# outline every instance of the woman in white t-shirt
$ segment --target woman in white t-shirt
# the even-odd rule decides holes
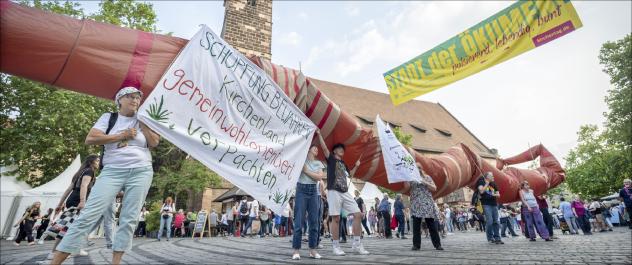
[[[150,186],[153,177],[152,160],[149,148],[157,146],[159,142],[159,136],[137,119],[137,112],[142,100],[142,92],[134,87],[124,87],[116,94],[115,99],[118,109],[118,113],[104,113],[89,132],[84,143],[91,145],[103,145],[105,151],[101,161],[104,166],[97,179],[87,200],[85,207],[79,218],[75,220],[58,246],[56,254],[51,264],[61,264],[70,254],[78,253],[91,229],[97,222],[107,207],[111,207],[112,202],[119,191],[124,190],[125,194],[119,218],[119,224],[113,245],[113,253],[112,264],[119,264],[125,251],[131,250],[132,236],[138,221],[138,215]]]
[[[163,233],[163,229],[166,228],[167,230],[167,241],[169,241],[171,237],[171,226],[173,218],[173,214],[175,213],[175,209],[174,207],[173,200],[171,197],[167,197],[164,201],[161,207],[160,214],[160,227],[158,231],[157,240],[160,241]]]

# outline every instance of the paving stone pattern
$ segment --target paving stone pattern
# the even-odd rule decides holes
[[[514,238],[504,238],[506,245],[491,245],[486,242],[484,233],[472,231],[450,235],[442,240],[444,251],[434,251],[428,238],[422,238],[422,250],[414,252],[410,250],[412,244],[412,240],[364,238],[363,242],[370,255],[364,256],[353,253],[351,249],[351,241],[342,245],[348,256],[340,257],[331,255],[331,243],[327,240],[323,241],[324,249],[318,250],[323,256],[322,260],[309,259],[306,248],[301,251],[303,260],[293,262],[290,258],[292,252],[290,238],[206,238],[199,240],[188,238],[175,238],[168,242],[164,240],[159,242],[154,239],[135,239],[133,249],[124,256],[123,262],[127,264],[275,264],[283,263],[330,264],[512,264],[632,264],[632,230],[625,228],[615,228],[614,232],[596,233],[592,236],[576,235],[558,235],[559,239],[552,242],[538,241],[530,242],[522,236]],[[44,259],[52,246],[52,242],[48,241],[43,245],[25,246],[16,247],[9,241],[3,240],[0,244],[0,264],[33,264]],[[88,248],[89,256],[72,256],[63,264],[109,264],[112,252],[104,247],[104,239],[95,239],[96,244]]]

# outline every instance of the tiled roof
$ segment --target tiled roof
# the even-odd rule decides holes
[[[385,121],[401,129],[404,133],[413,135],[412,142],[412,147],[418,151],[438,153],[444,152],[449,148],[462,142],[469,146],[483,157],[494,158],[495,156],[490,149],[477,138],[471,132],[440,104],[417,100],[413,100],[395,107],[387,94],[320,80],[314,78],[310,78],[318,88],[344,110],[358,118],[360,124],[365,127],[371,127],[377,113]]]

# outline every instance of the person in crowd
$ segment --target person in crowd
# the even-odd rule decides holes
[[[268,229],[270,221],[270,210],[267,208],[269,207],[261,206],[261,211],[260,209],[259,217],[261,224],[261,228],[259,234],[260,237],[264,237],[269,235],[270,231],[268,231]]]
[[[383,221],[384,237],[387,239],[391,239],[392,237],[390,226],[391,218],[390,212],[391,210],[391,204],[389,200],[388,194],[384,193],[383,198],[380,202],[378,208],[378,212]]]
[[[241,237],[245,237],[245,233],[244,231],[249,220],[250,207],[251,203],[248,202],[246,196],[243,196],[237,208],[237,209],[239,213],[239,219],[240,225],[239,229]]]
[[[626,178],[623,182],[623,186],[620,190],[619,193],[619,200],[623,203],[625,208],[625,212],[627,212],[628,218],[630,220],[632,220],[632,180]],[[630,229],[632,229],[632,222],[628,222],[629,228]]]
[[[551,241],[548,231],[545,224],[535,196],[534,197],[533,191],[527,181],[523,181],[521,184],[521,189],[519,193],[522,204],[523,202],[522,210],[522,214],[526,222],[526,229],[529,235],[530,241],[536,241],[535,236],[535,230],[533,229],[534,225],[535,227],[542,238],[546,241]]]
[[[247,235],[249,228],[251,231],[250,237],[252,237],[253,232],[252,231],[252,225],[255,220],[258,220],[259,216],[259,210],[260,206],[258,200],[254,199],[252,201],[247,203],[249,211],[248,215],[248,219],[246,225],[245,225],[243,230],[241,236],[244,237]]]
[[[398,224],[398,228],[396,236],[399,238],[403,239],[407,239],[404,234],[405,230],[405,216],[404,211],[405,207],[402,201],[402,195],[397,193],[396,198],[394,204],[394,213]]]
[[[345,252],[340,248],[339,241],[339,225],[340,217],[339,215],[342,210],[354,215],[353,230],[353,240],[352,249],[358,253],[364,255],[370,254],[364,248],[361,241],[361,228],[362,214],[352,196],[348,192],[347,178],[353,178],[360,164],[360,160],[356,161],[353,169],[349,170],[343,160],[345,149],[344,144],[338,143],[333,146],[331,154],[329,151],[320,132],[317,131],[319,143],[327,160],[327,196],[329,207],[329,214],[332,218],[331,231],[332,229],[333,251],[334,255],[345,255]]]
[[[447,234],[450,235],[454,232],[454,229],[452,219],[453,221],[452,215],[452,211],[448,204],[444,204],[444,208],[443,213],[445,220],[446,230],[447,228]]]
[[[612,215],[611,214],[610,207],[606,206],[608,205],[602,202],[602,204],[603,208],[602,213],[604,220],[604,222],[608,231],[613,231]]]
[[[173,217],[174,212],[175,214],[175,206],[172,199],[169,195],[163,202],[160,212],[160,227],[158,231],[157,240],[160,241],[163,233],[163,229],[165,228],[167,229],[166,233],[167,239],[165,240],[169,241],[171,237],[171,228]]]
[[[280,231],[279,233],[281,237],[286,237],[284,236],[289,235],[288,227],[291,209],[292,208],[289,202],[284,209],[281,215],[280,224]]]
[[[26,210],[22,216],[14,226],[15,227],[19,227],[18,235],[14,241],[14,245],[19,246],[22,240],[27,239],[28,241],[28,245],[32,245],[35,244],[33,236],[33,227],[36,221],[41,218],[40,209],[41,204],[38,200],[26,209]]]
[[[87,199],[95,182],[95,174],[94,172],[98,170],[100,163],[100,157],[96,155],[88,155],[78,170],[73,176],[71,183],[63,193],[56,208],[61,211],[75,207],[73,211],[77,212],[81,210],[85,207]],[[60,241],[63,237],[63,235],[57,234],[53,247],[45,260],[52,260],[54,257],[56,249]],[[88,255],[87,251],[80,249],[78,253],[82,256]]]
[[[500,228],[498,222],[498,210],[497,199],[500,195],[493,176],[492,172],[486,172],[482,178],[477,183],[477,190],[479,193],[480,199],[485,217],[485,220],[489,220],[486,224],[486,234],[488,242],[496,244],[504,244],[500,237]]]
[[[567,224],[570,231],[570,234],[578,234],[579,232],[579,228],[577,224],[576,217],[576,216],[572,208],[571,203],[567,202],[565,198],[564,197],[560,197],[560,205],[559,207],[561,212],[564,219]]]
[[[501,227],[502,227],[501,232],[501,237],[507,237],[506,230],[508,229],[512,237],[514,237],[519,236],[514,232],[513,225],[510,221],[511,216],[509,210],[508,210],[506,205],[500,205],[499,208],[500,212],[499,212]]]
[[[211,230],[212,231],[208,232],[212,234],[215,230],[216,228],[218,231],[218,225],[219,217],[215,209],[211,209],[211,213],[209,215],[209,225]]]
[[[607,226],[605,220],[603,216],[603,210],[604,206],[600,203],[598,198],[595,198],[589,205],[588,210],[595,220],[595,224],[594,228],[599,230],[599,232],[606,232],[607,230]]]
[[[409,234],[411,229],[410,214],[410,209],[407,207],[404,208],[404,213],[406,228],[406,234]]]
[[[577,222],[579,226],[583,232],[584,235],[592,235],[591,228],[589,221],[589,217],[587,216],[587,212],[583,202],[580,200],[579,196],[576,196],[574,200],[571,204],[572,210],[574,214],[576,217]]]
[[[236,211],[236,207],[233,203],[233,205],[229,205],[229,207],[227,207],[225,213],[226,217],[226,221],[227,225],[226,231],[228,235],[229,236],[233,236],[234,230],[233,231],[234,225],[235,215]]]
[[[36,230],[37,232],[36,239],[38,239],[38,244],[43,244],[43,240],[46,238],[42,238],[42,236],[48,227],[50,221],[53,216],[54,209],[53,208],[49,208],[46,214],[42,216],[40,220],[40,224],[37,228]]]
[[[322,248],[321,241],[323,218],[323,208],[324,206],[322,202],[322,198],[323,198],[322,194],[326,194],[325,193],[324,183],[322,179],[317,182],[317,206],[318,210],[317,219],[317,248]],[[325,173],[323,171],[323,177]]]
[[[227,236],[228,220],[228,215],[227,213],[223,213],[221,216],[220,221],[218,225],[218,234],[222,236],[222,237],[226,237]]]
[[[154,132],[143,123],[138,120],[136,114],[142,98],[142,92],[135,87],[124,87],[116,93],[115,100],[119,110],[116,115],[108,113],[102,115],[90,131],[85,142],[90,145],[104,145],[103,168],[100,173],[100,178],[95,184],[87,202],[85,210],[73,224],[58,246],[52,264],[61,264],[69,254],[77,252],[81,246],[82,239],[86,237],[90,229],[114,199],[118,191],[125,190],[126,194],[125,199],[122,204],[122,212],[119,219],[119,227],[113,247],[113,255],[112,264],[119,264],[124,253],[131,249],[132,235],[138,220],[137,216],[149,189],[153,176],[151,153],[148,148],[157,146],[159,142],[159,135]]]
[[[357,190],[353,193],[355,193],[355,198],[354,198],[356,202],[357,203],[362,215],[362,219],[361,223],[364,228],[364,229],[369,237],[371,236],[371,232],[367,224],[367,215],[366,206],[363,199],[360,196],[360,191]]]
[[[322,215],[322,221],[321,219],[322,224],[322,228],[321,235],[325,238],[331,238],[330,227],[329,229],[330,222],[329,211],[328,204],[326,196],[327,192],[323,190],[321,194],[325,195],[321,197],[321,201],[323,214]],[[322,185],[324,190],[324,183],[320,185]]]
[[[466,232],[467,230],[467,214],[462,210],[464,209],[460,209],[458,213],[458,218],[459,230],[462,232]]]
[[[552,239],[557,239],[557,238],[554,234],[553,228],[554,224],[554,222],[550,212],[549,211],[549,206],[546,195],[538,195],[540,196],[536,196],[536,199],[538,206],[543,218],[543,220],[548,231],[549,237]]]
[[[174,234],[175,235],[179,230],[179,235],[180,237],[184,237],[185,236],[184,227],[184,221],[186,218],[183,209],[179,209],[177,213],[175,215],[173,220]]]
[[[187,229],[188,227],[188,230],[186,236],[188,237],[193,235],[194,227],[195,227],[195,223],[197,219],[197,212],[193,211],[187,213],[187,220],[189,223]]]
[[[485,228],[486,224],[485,219],[482,213],[475,208],[472,208],[472,215],[473,215],[475,220],[478,227],[478,230],[484,232],[487,230]]]
[[[143,206],[140,211],[138,221],[139,219],[138,226],[135,232],[135,236],[140,237],[145,237],[146,235],[146,217],[149,213],[145,206]]]
[[[375,234],[377,230],[377,221],[378,223],[377,213],[373,205],[371,207],[368,214],[368,218],[369,226],[371,230]]]
[[[421,182],[412,181],[404,183],[404,193],[410,191],[410,201],[411,217],[413,220],[413,244],[412,251],[420,250],[421,246],[421,222],[424,221],[429,231],[432,243],[436,250],[443,250],[441,243],[436,220],[438,220],[440,213],[433,199],[431,192],[436,191],[436,186],[433,180],[424,172],[420,163],[415,163],[418,169],[422,178]]]

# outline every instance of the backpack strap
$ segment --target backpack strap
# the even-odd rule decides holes
[[[108,122],[108,126],[105,133],[107,136],[115,124],[117,120],[118,116],[118,112],[111,112],[110,115]],[[105,151],[105,147],[106,146],[102,145],[100,157],[100,161],[99,170],[103,169],[104,165],[103,163],[103,159]]]

